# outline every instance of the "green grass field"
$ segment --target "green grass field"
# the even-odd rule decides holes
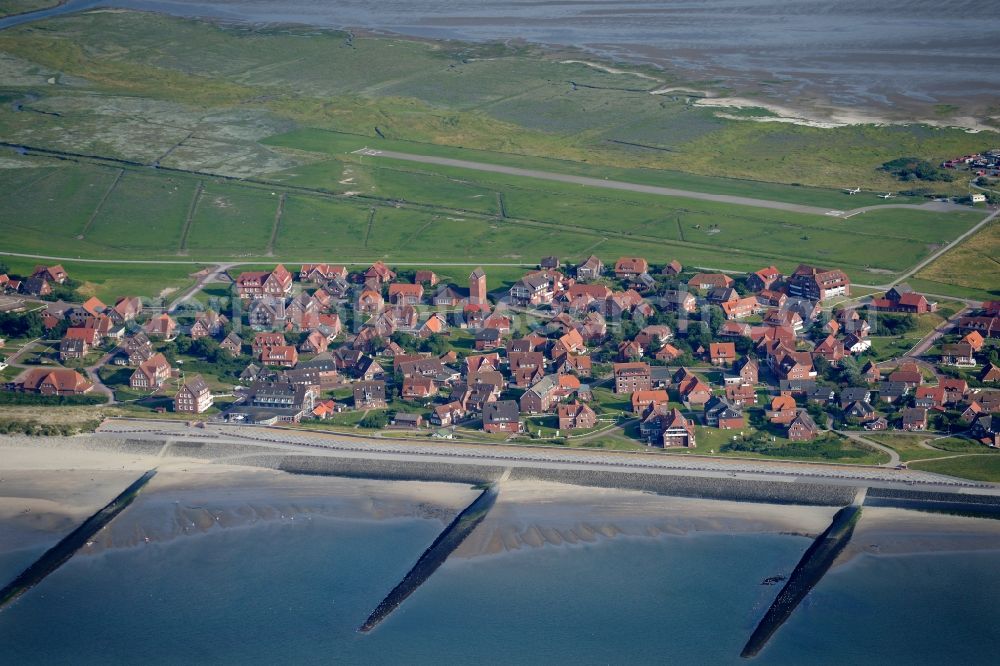
[[[912,468],[973,480],[991,482],[1000,482],[1000,456],[978,455],[967,455],[939,460],[926,460],[913,463]]]
[[[686,265],[749,271],[773,263],[788,271],[801,261],[844,269],[858,282],[880,282],[918,262],[938,243],[963,231],[980,219],[978,214],[883,210],[844,220],[813,215],[629,192],[585,190],[573,185],[454,169],[414,172],[375,168],[370,175],[378,194],[338,195],[300,189],[291,182],[272,185],[195,177],[174,172],[119,168],[88,161],[56,168],[0,169],[0,181],[17,216],[13,223],[18,232],[5,239],[4,251],[99,259],[169,259],[186,256],[215,262],[267,256],[291,263],[316,260],[351,261],[534,263],[540,255],[557,254],[572,263],[594,252],[610,263],[622,255],[642,255],[659,264],[676,258]],[[66,212],[44,222],[38,209],[21,204],[25,191]],[[271,248],[280,196],[286,199]]]
[[[683,83],[682,74],[639,67],[620,74],[562,61],[575,54],[519,45],[439,43],[288,27],[240,27],[126,11],[81,13],[5,30],[0,44],[0,140],[54,150],[157,164],[176,171],[121,165],[110,160],[7,155],[0,159],[0,209],[6,232],[0,250],[74,258],[235,260],[270,255],[276,260],[532,263],[546,253],[577,260],[595,252],[608,262],[623,254],[743,271],[773,263],[788,271],[801,261],[845,269],[858,283],[885,283],[982,219],[982,211],[944,215],[885,208],[844,219],[578,186],[351,154],[365,145],[417,154],[435,155],[647,184],[843,209],[886,203],[873,193],[904,188],[876,167],[905,153],[935,160],[996,145],[998,135],[918,126],[862,126],[827,129],[726,119],[682,96],[650,95],[654,87]],[[978,236],[920,273],[937,294],[988,295],[997,264],[995,248]],[[845,185],[861,185],[869,191],[853,198],[842,193]],[[277,200],[285,194],[285,207],[276,227]],[[965,183],[935,186],[965,192]]]

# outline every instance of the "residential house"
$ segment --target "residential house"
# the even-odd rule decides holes
[[[649,265],[646,259],[639,257],[621,257],[615,262],[614,271],[616,277],[621,280],[626,280],[633,279],[644,273],[648,273]]]
[[[147,360],[142,362],[130,377],[129,384],[132,389],[151,391],[157,389],[171,376],[171,369],[169,363],[162,353],[156,353]]]
[[[515,434],[521,431],[522,427],[518,403],[511,400],[500,400],[484,404],[482,411],[483,430],[492,433],[510,433]]]
[[[726,399],[734,405],[739,407],[755,405],[757,401],[756,389],[753,385],[743,384],[728,384],[725,388],[725,393]]]
[[[384,381],[377,380],[373,381],[364,381],[353,384],[353,397],[355,409],[363,410],[383,408],[387,405],[386,396],[386,385]]]
[[[901,426],[903,430],[910,431],[922,431],[926,430],[928,425],[927,414],[927,408],[908,408],[901,411]]]
[[[213,397],[208,385],[201,375],[196,374],[186,379],[174,397],[174,412],[200,414],[209,409],[213,404]]]
[[[254,338],[251,344],[252,355],[260,359],[266,348],[282,346],[287,344],[284,335],[280,333],[270,332],[260,332],[255,334]]]
[[[389,302],[394,305],[419,305],[423,299],[424,291],[423,285],[419,283],[415,284],[397,283],[391,283],[388,288]]]
[[[40,278],[52,283],[63,284],[68,280],[68,274],[62,266],[57,264],[53,266],[36,265],[31,275],[31,278]]]
[[[736,369],[737,373],[740,378],[743,385],[756,385],[759,381],[759,365],[755,359],[746,356],[741,362],[737,364]]]
[[[743,412],[735,405],[731,403],[725,398],[714,397],[706,404],[704,413],[706,425],[716,427],[722,429],[741,429],[745,427],[745,418]]]
[[[978,377],[979,381],[986,383],[991,383],[1000,382],[1000,367],[992,363],[988,363]]]
[[[805,298],[814,301],[821,301],[839,295],[850,296],[850,280],[844,272],[837,269],[831,270],[818,268],[802,264],[789,277],[787,281],[789,295]]]
[[[596,413],[588,405],[575,401],[571,403],[559,405],[557,410],[559,427],[560,430],[589,429],[595,427],[597,420]]]
[[[283,299],[292,290],[293,276],[284,266],[279,264],[273,271],[253,271],[240,273],[234,281],[239,297],[245,300],[267,297]]]
[[[321,353],[327,351],[329,344],[329,340],[323,333],[318,330],[313,330],[308,334],[299,347],[300,351],[307,353]]]
[[[426,284],[431,287],[436,286],[439,281],[439,279],[435,272],[431,270],[418,270],[415,272],[414,281],[415,283]]]
[[[985,344],[985,340],[979,331],[974,330],[966,334],[960,341],[969,344],[974,352],[980,352]]]
[[[780,395],[776,396],[771,400],[770,407],[766,412],[767,419],[773,424],[790,424],[795,418],[797,414],[797,406],[795,400],[789,392],[782,392]]]
[[[873,298],[869,307],[876,310],[891,312],[899,312],[911,314],[921,314],[936,311],[936,303],[929,303],[924,295],[914,292],[908,284],[903,283],[893,287],[880,298]]]
[[[798,410],[794,418],[788,425],[787,438],[792,441],[810,441],[819,435],[819,429],[814,421],[807,411],[803,410]]]
[[[813,353],[817,356],[824,358],[832,365],[837,365],[844,357],[847,354],[843,343],[831,334],[821,342],[815,346]]]
[[[234,332],[231,332],[220,344],[220,348],[228,352],[234,356],[239,356],[242,352],[242,348],[243,342],[241,337]]]
[[[50,284],[45,278],[39,277],[29,277],[21,283],[21,291],[29,296],[43,297],[51,295],[53,290]]]
[[[79,372],[69,369],[34,368],[26,371],[14,381],[14,389],[25,392],[32,392],[47,396],[83,395],[92,390],[93,384],[84,378]]]
[[[373,315],[382,311],[384,307],[384,299],[380,293],[371,289],[366,288],[361,290],[355,303],[355,309],[358,314],[367,315]]]
[[[143,331],[139,331],[125,339],[125,348],[127,353],[129,365],[138,365],[142,362],[150,358],[153,354],[152,344],[147,335]]]
[[[142,303],[140,298],[136,297],[123,297],[118,299],[108,313],[117,323],[124,324],[137,318],[142,311]]]
[[[677,389],[681,402],[689,409],[707,404],[712,397],[712,392],[710,387],[694,374],[682,369],[686,374],[677,384]]]
[[[923,378],[919,366],[912,362],[908,362],[902,364],[888,376],[888,381],[893,382],[902,383],[911,388],[915,388],[923,383]]]
[[[455,424],[465,416],[465,410],[459,401],[453,401],[446,404],[435,406],[430,419],[433,424],[444,427],[450,426]]]
[[[177,324],[170,315],[165,312],[150,319],[145,325],[143,329],[149,337],[164,340],[171,340],[175,337],[176,333]]]
[[[730,276],[720,273],[696,273],[687,283],[689,289],[700,290],[708,290],[716,288],[732,288],[735,282]]]
[[[554,294],[551,279],[542,273],[534,273],[525,276],[516,282],[509,290],[509,297],[514,304],[523,306],[549,304],[553,301]]]
[[[519,399],[519,406],[522,413],[536,414],[548,412],[558,400],[559,386],[559,377],[555,375],[546,375],[524,392]]]
[[[970,426],[970,434],[981,442],[993,448],[1000,447],[1000,416],[988,414],[980,414],[974,418]]]
[[[60,342],[59,356],[61,361],[74,360],[83,359],[90,350],[91,346],[86,338],[72,337],[67,335]]]
[[[650,390],[641,390],[633,392],[631,396],[632,412],[637,414],[641,414],[651,407],[654,407],[659,404],[665,404],[669,402],[669,397],[667,391],[663,389],[652,389]]]
[[[292,368],[298,363],[298,354],[296,348],[291,345],[280,345],[278,346],[264,348],[260,356],[261,362],[266,365]]]
[[[941,363],[948,365],[953,365],[961,367],[976,367],[977,364],[973,347],[969,342],[959,342],[957,343],[951,343],[942,345]]]
[[[682,313],[686,313],[690,314],[697,311],[697,300],[694,294],[685,290],[675,290],[669,289],[664,291],[660,301],[661,308],[669,312]]]
[[[437,393],[438,389],[434,380],[428,377],[420,376],[414,376],[403,379],[401,390],[401,397],[405,400],[422,400],[427,399],[433,396]]]
[[[448,331],[448,325],[444,316],[440,313],[435,312],[431,314],[429,318],[421,324],[417,332],[418,337],[425,338],[444,333]]]
[[[318,392],[317,387],[305,385],[294,385],[281,381],[256,381],[241,393],[241,399],[225,411],[225,420],[268,425],[280,422],[297,423],[304,417],[308,417],[315,409]]]
[[[503,340],[500,331],[496,329],[489,329],[485,328],[477,331],[474,341],[474,348],[478,351],[484,351],[499,348],[503,346]]]
[[[694,423],[682,415],[680,411],[667,405],[660,405],[652,410],[643,420],[640,425],[640,432],[642,439],[650,445],[664,448],[678,446],[692,448],[696,446]]]
[[[748,274],[746,281],[746,285],[748,289],[754,292],[759,292],[770,289],[777,282],[781,280],[782,276],[780,271],[773,265]]]
[[[373,283],[380,286],[391,282],[397,277],[395,272],[390,269],[381,261],[377,261],[366,270],[363,274],[363,280],[367,283]]]
[[[672,260],[664,266],[661,272],[662,275],[670,277],[676,277],[684,270],[680,262],[675,259]]]
[[[615,393],[620,394],[643,390],[651,390],[651,382],[650,367],[647,363],[641,362],[625,362],[613,364],[613,369],[615,381]]]
[[[576,277],[580,280],[594,280],[600,278],[604,270],[604,263],[597,257],[593,255],[576,267]]]
[[[735,347],[735,343],[727,342],[711,343],[709,346],[709,360],[714,365],[718,365],[731,366],[737,359],[737,353]]]
[[[320,283],[336,279],[346,279],[348,275],[347,269],[343,266],[332,266],[328,264],[322,263],[320,264],[303,264],[300,269],[299,276],[300,281]]]
[[[755,295],[722,302],[720,306],[724,314],[728,320],[737,320],[749,317],[764,311],[767,309],[765,305],[761,303]]]
[[[958,323],[958,327],[961,332],[966,333],[976,331],[985,338],[996,337],[1000,337],[1000,316],[972,316],[970,317],[961,317]]]

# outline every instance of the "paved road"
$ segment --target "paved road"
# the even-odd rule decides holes
[[[186,437],[257,444],[282,449],[300,447],[300,451],[342,457],[368,457],[398,461],[435,460],[445,463],[489,465],[511,465],[559,469],[602,469],[635,472],[728,478],[762,479],[787,482],[828,483],[853,486],[910,487],[915,486],[957,489],[980,489],[984,492],[997,492],[995,485],[961,480],[923,471],[845,465],[716,458],[704,456],[590,450],[586,451],[516,445],[471,444],[417,440],[374,439],[337,433],[320,433],[280,428],[208,425],[204,428],[191,428],[181,423],[150,420],[115,420],[104,422],[97,433],[125,435],[130,438],[161,440],[165,438]]]
[[[172,313],[182,304],[191,298],[201,290],[209,282],[218,280],[219,276],[237,264],[233,263],[224,263],[215,266],[204,275],[196,281],[195,285],[190,288],[171,302],[167,309],[167,313]]]
[[[933,346],[938,339],[953,329],[957,324],[959,318],[966,315],[971,307],[967,304],[944,322],[925,336],[912,348],[904,355],[907,357],[917,357],[923,355],[929,348]]]
[[[838,434],[863,444],[877,449],[889,455],[890,459],[888,462],[881,465],[882,467],[891,468],[897,467],[901,461],[898,453],[893,449],[880,443],[876,442],[857,433],[846,431],[833,431]]]
[[[94,390],[105,395],[107,399],[106,404],[110,405],[117,404],[113,390],[106,386],[102,381],[98,373],[99,369],[108,363],[112,357],[118,353],[121,348],[116,347],[102,356],[95,364],[84,369],[90,380],[94,385]]]
[[[956,210],[968,210],[967,207],[930,202],[925,204],[892,204],[864,206],[845,211],[813,206],[730,195],[707,193],[566,174],[448,158],[365,148],[353,152],[362,156],[380,157],[510,175],[602,188],[666,196],[683,197],[692,199],[801,213],[845,218],[880,208],[899,208],[945,212]]]

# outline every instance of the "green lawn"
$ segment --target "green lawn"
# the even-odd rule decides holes
[[[1000,456],[982,455],[965,455],[959,457],[940,460],[931,460],[919,461],[912,464],[912,468],[973,480],[991,482],[1000,482]]]

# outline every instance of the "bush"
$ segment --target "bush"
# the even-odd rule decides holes
[[[387,412],[373,412],[364,417],[359,423],[360,427],[371,429],[383,429],[389,424],[390,416]]]
[[[104,396],[100,395],[47,396],[33,393],[25,393],[10,391],[0,391],[0,405],[33,405],[56,406],[81,405],[92,405],[103,404],[106,400]]]
[[[945,170],[938,167],[925,160],[914,157],[903,157],[884,163],[879,169],[890,173],[902,181],[906,182],[917,180],[935,182],[949,182],[954,180],[954,176]]]
[[[24,421],[20,420],[0,419],[0,433],[5,435],[20,434],[31,436],[68,436],[83,432],[93,432],[101,424],[97,419],[74,424],[43,424],[33,420]]]

